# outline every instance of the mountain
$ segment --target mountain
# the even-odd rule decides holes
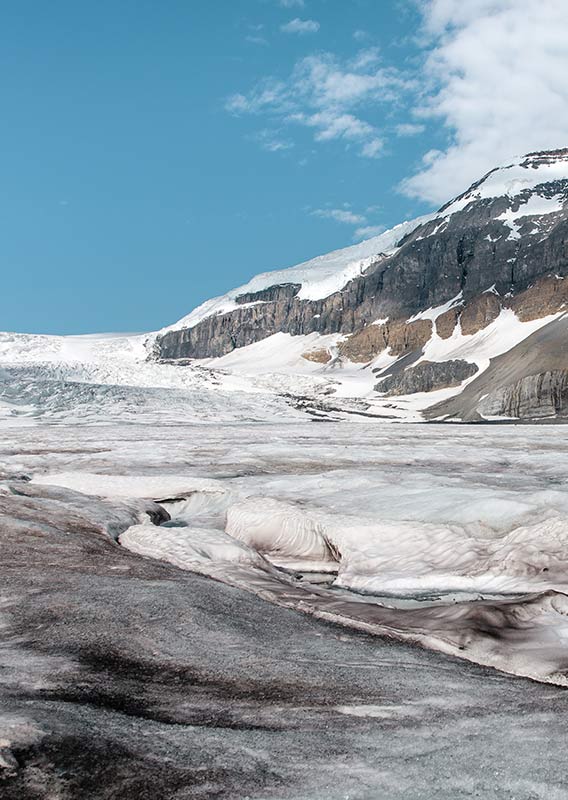
[[[493,170],[434,214],[404,223],[373,239],[285,270],[261,274],[247,284],[206,303],[153,338],[153,358],[167,362],[189,359],[220,359],[226,366],[228,354],[248,349],[277,334],[305,337],[304,358],[317,364],[320,370],[357,365],[375,375],[375,397],[418,398],[427,418],[474,420],[486,418],[543,418],[568,416],[568,347],[566,322],[562,319],[568,295],[568,149],[531,153]],[[289,339],[279,340],[282,351],[290,346]]]
[[[528,154],[492,171],[433,214],[404,223],[370,240],[281,271],[263,273],[223,296],[208,301],[175,324],[154,334],[63,337],[0,333],[0,416],[60,420],[103,421],[111,418],[156,420],[239,421],[298,418],[308,414],[317,419],[382,418],[404,421],[568,420],[568,149]]]

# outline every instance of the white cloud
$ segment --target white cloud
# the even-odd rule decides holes
[[[377,137],[372,139],[364,144],[362,151],[362,155],[371,158],[376,158],[381,155],[384,149],[384,143],[382,139]]]
[[[418,135],[425,131],[425,126],[421,124],[409,123],[404,123],[396,126],[395,130],[397,135],[400,137],[410,137]]]
[[[385,226],[370,223],[367,215],[377,211],[377,207],[369,207],[365,213],[358,213],[351,211],[348,204],[344,204],[344,208],[330,208],[316,209],[310,212],[310,215],[325,219],[330,219],[339,223],[354,226],[354,229],[352,238],[355,243],[378,235],[386,230]]]
[[[430,49],[425,65],[427,95],[419,110],[423,117],[439,121],[447,130],[450,142],[445,149],[428,151],[420,170],[402,184],[404,193],[438,203],[459,192],[494,166],[516,155],[531,151],[568,145],[568,55],[568,0],[437,0],[422,0],[425,28],[430,40]]]
[[[365,139],[374,132],[372,126],[349,113],[340,114],[333,110],[319,112],[311,115],[297,114],[291,115],[289,119],[317,129],[315,136],[316,141],[326,141],[340,138],[357,141]]]
[[[359,225],[366,222],[366,217],[360,214],[357,214],[349,210],[332,208],[333,209],[317,209],[311,212],[312,215],[317,217],[331,219],[338,222],[351,225]]]
[[[256,35],[247,35],[245,38],[247,42],[254,44],[266,46],[269,44],[266,38],[262,36]]]
[[[252,138],[258,142],[263,149],[269,152],[279,152],[288,150],[295,146],[294,144],[280,136],[278,131],[274,131],[269,129],[264,129],[256,133]]]
[[[370,36],[367,31],[360,29],[353,31],[353,37],[356,41],[360,42],[364,42],[368,40]]]
[[[295,18],[289,22],[280,26],[280,30],[285,33],[293,33],[302,35],[316,33],[319,31],[320,26],[319,22],[312,20],[303,20],[299,18]]]
[[[291,8],[296,7],[303,8],[305,4],[303,0],[279,0],[279,5],[285,8]]]
[[[341,140],[348,144],[355,144],[360,155],[370,158],[378,158],[383,152],[383,139],[376,127],[362,116],[362,110],[398,102],[399,96],[413,88],[413,84],[396,70],[382,66],[375,48],[361,51],[353,59],[343,62],[328,53],[308,56],[297,62],[287,80],[266,79],[260,82],[247,94],[236,94],[227,99],[226,108],[231,113],[264,115],[283,124],[297,124],[314,130],[314,139],[318,142]]]

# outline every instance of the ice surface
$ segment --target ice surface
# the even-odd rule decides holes
[[[154,425],[139,420],[139,424],[98,426],[42,425],[20,429],[17,449],[7,437],[0,456],[3,473],[32,474],[30,489],[59,485],[110,498],[181,499],[163,503],[173,520],[162,527],[138,523],[122,534],[122,544],[137,553],[235,585],[269,601],[364,630],[405,639],[518,674],[562,684],[568,632],[566,609],[568,546],[568,449],[554,427],[510,426],[455,427],[394,425],[380,421],[315,425],[309,423],[188,425]],[[330,585],[310,582],[316,571],[328,572]],[[397,596],[414,604],[401,610]]]

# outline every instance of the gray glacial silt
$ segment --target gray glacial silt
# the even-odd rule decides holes
[[[223,517],[222,490],[236,496],[259,494],[325,508],[340,516],[351,503],[374,503],[390,519],[480,520],[483,525],[511,527],[513,520],[566,510],[566,448],[550,428],[446,428],[372,424],[326,424],[325,442],[318,424],[43,426],[5,428],[0,450],[4,482],[0,502],[1,649],[0,692],[0,795],[3,800],[106,800],[112,798],[271,798],[301,800],[401,798],[567,799],[565,732],[568,721],[568,695],[563,688],[536,683],[406,644],[327,623],[265,601],[252,594],[124,549],[113,538],[148,514],[147,530],[173,534],[177,529],[154,526],[165,517],[151,500],[165,500],[163,484],[185,497],[197,519],[204,492],[216,495],[219,504],[207,503],[207,528]],[[62,485],[74,482],[116,494],[110,499],[89,498]],[[522,634],[505,629],[493,632],[495,645]],[[183,480],[202,491],[183,491]],[[28,474],[33,482],[8,479]]]

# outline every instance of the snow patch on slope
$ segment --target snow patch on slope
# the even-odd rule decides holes
[[[495,219],[501,221],[511,229],[508,239],[520,239],[521,235],[519,231],[520,226],[516,221],[529,216],[541,216],[559,212],[563,210],[563,199],[561,195],[550,198],[543,197],[539,195],[533,195],[516,210],[508,209],[500,215]]]
[[[423,311],[416,314],[408,319],[407,323],[414,322],[420,320],[430,320],[433,322],[441,315],[462,302],[463,292],[459,292],[456,296],[445,303],[436,307],[431,307]]]
[[[503,308],[496,319],[488,326],[474,334],[463,335],[459,323],[455,328],[451,337],[444,339],[438,336],[435,332],[425,347],[421,360],[437,362],[462,359],[470,363],[474,363],[479,367],[479,371],[474,377],[478,377],[480,373],[488,367],[491,359],[508,351],[536,331],[561,316],[563,312],[526,322],[522,322],[516,315],[512,309]]]

